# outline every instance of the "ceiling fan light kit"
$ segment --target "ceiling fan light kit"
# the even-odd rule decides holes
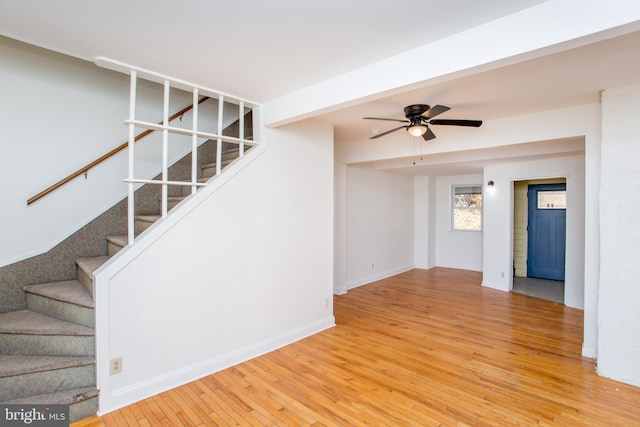
[[[394,121],[408,124],[394,128],[384,132],[373,135],[370,139],[375,139],[404,128],[414,137],[422,136],[425,141],[433,139],[436,137],[429,127],[429,125],[445,125],[475,127],[479,127],[483,124],[481,120],[440,119],[431,120],[436,116],[451,109],[441,105],[435,105],[432,109],[429,105],[423,104],[415,104],[404,107],[405,120],[388,118],[366,117],[363,119]]]
[[[419,124],[411,124],[407,129],[407,130],[411,135],[416,137],[421,136],[425,134],[427,130],[427,126]]]

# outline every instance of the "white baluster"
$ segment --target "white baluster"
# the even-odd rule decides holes
[[[133,180],[134,178],[134,164],[135,124],[131,123],[128,126],[128,176],[129,180],[128,185],[128,245],[132,245],[134,243],[135,233],[135,224],[134,220],[135,212],[135,203],[134,199],[135,189]],[[129,120],[134,121],[135,117],[136,92],[137,80],[137,75],[136,71],[131,71],[130,80],[130,95],[129,116]]]
[[[224,96],[220,95],[219,97],[218,114],[218,124],[217,135],[219,136],[217,139],[216,162],[216,175],[219,175],[221,173],[222,155],[222,140],[223,120],[224,100]]]
[[[239,157],[243,157],[245,148],[244,143],[244,137],[245,139],[244,130],[244,102],[241,101],[239,105],[239,138],[241,141],[239,145]]]
[[[167,127],[169,124],[169,105],[170,83],[167,79],[164,83],[164,94],[163,117],[163,124],[165,128],[163,129],[162,152],[162,179],[164,182],[162,185],[162,212],[161,214],[163,218],[167,216],[168,186],[166,183],[168,180],[168,143],[169,133]]]
[[[199,92],[196,87],[193,92],[193,112],[192,129],[194,133],[192,135],[192,170],[191,179],[192,183],[191,192],[193,194],[196,192],[197,188],[196,184],[197,180],[197,170],[198,160],[197,155],[198,143],[198,137],[196,133],[198,128],[198,124]]]

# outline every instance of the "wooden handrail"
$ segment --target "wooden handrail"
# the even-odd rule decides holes
[[[27,200],[27,205],[29,205],[59,188],[80,175],[87,173],[90,169],[106,160],[121,151],[128,147],[128,141],[107,153],[80,169],[34,196]],[[181,116],[192,109],[193,109],[193,105],[189,105],[176,113],[169,117],[169,122]],[[149,129],[142,132],[134,138],[134,143],[153,132],[155,130]],[[210,98],[206,96],[198,101],[198,105]],[[162,125],[163,121],[157,124]]]

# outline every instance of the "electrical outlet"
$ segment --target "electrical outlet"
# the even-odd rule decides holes
[[[329,306],[329,299],[327,298],[325,298],[325,308],[328,308]]]
[[[110,374],[112,375],[117,374],[122,372],[122,357],[117,357],[110,360]]]

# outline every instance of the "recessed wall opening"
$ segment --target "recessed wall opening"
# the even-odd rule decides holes
[[[544,179],[516,181],[513,184],[514,209],[513,228],[513,279],[511,291],[564,304],[566,236],[566,178]]]

